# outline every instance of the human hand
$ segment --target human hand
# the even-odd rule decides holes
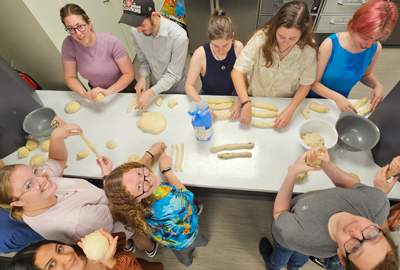
[[[212,110],[214,109],[209,108],[211,117],[213,118],[211,119],[216,119],[217,117],[216,113]]]
[[[373,89],[372,94],[371,92],[371,97],[370,101],[372,110],[375,110],[376,108],[383,99],[383,85],[379,83],[377,83],[377,84]]]
[[[159,167],[160,171],[162,171],[167,168],[172,166],[172,158],[168,156],[164,153],[163,152],[159,161]]]
[[[135,109],[144,110],[149,106],[151,99],[155,94],[154,93],[152,89],[149,89],[142,93],[138,99]]]
[[[393,172],[397,174],[398,173],[400,173],[400,156],[399,156],[395,158],[394,158],[390,164],[390,165],[389,169]]]
[[[286,128],[290,122],[294,112],[295,111],[288,108],[287,108],[281,112],[276,118],[274,122],[275,122],[275,124],[273,128],[279,129]]]
[[[79,135],[79,132],[82,133],[82,130],[80,126],[76,125],[77,124],[67,123],[69,124],[62,125],[56,128],[52,131],[51,136],[53,138],[65,138],[71,136]]]
[[[140,76],[140,77],[136,84],[134,88],[135,88],[138,98],[140,97],[142,93],[146,90],[146,80],[145,76]]]
[[[95,100],[96,97],[93,98],[91,93],[91,89],[90,91],[85,91],[82,96],[82,97],[87,99],[93,102],[96,102],[96,98]]]
[[[307,165],[306,162],[306,158],[308,154],[309,150],[298,157],[298,159],[294,162],[292,166],[290,167],[289,172],[293,172],[296,176],[299,174],[309,171],[314,171],[321,170],[321,168],[319,167],[312,167]]]
[[[389,167],[389,165],[387,165],[378,170],[378,171],[375,176],[373,183],[374,183],[374,187],[379,189],[383,191],[387,195],[396,183],[399,177],[395,177],[391,182],[388,182],[386,179],[386,174]]]
[[[101,168],[102,174],[102,176],[110,174],[110,173],[112,170],[113,164],[111,160],[107,157],[106,156],[102,156],[101,155],[102,159],[96,159],[96,161],[97,165]]]
[[[251,103],[249,102],[245,104],[243,108],[242,106],[241,114],[239,122],[242,124],[247,125],[249,125],[252,119],[251,108]]]
[[[326,148],[327,147],[321,146],[317,146],[315,147],[314,147],[310,150],[307,153],[307,159],[310,161],[314,161],[315,159],[320,160],[321,160],[321,162],[320,166],[323,166],[329,163],[330,161],[330,157]],[[323,156],[318,154],[319,151],[323,152],[325,155]]]
[[[97,95],[101,93],[105,96],[107,96],[111,93],[108,90],[100,87],[97,87],[93,88],[90,92],[91,96],[95,98],[96,100]]]
[[[166,144],[162,142],[158,142],[158,143],[153,144],[148,151],[149,152],[155,157],[156,156],[162,153],[163,153],[164,149],[167,148]]]
[[[228,118],[228,120],[233,120],[240,117],[241,111],[241,107],[240,109],[241,103],[239,98],[235,104],[234,104],[230,110],[229,109],[230,114]]]
[[[341,112],[348,111],[355,111],[353,112],[357,113],[357,111],[347,98],[343,97],[345,96],[340,95],[337,99],[334,100],[337,106]]]

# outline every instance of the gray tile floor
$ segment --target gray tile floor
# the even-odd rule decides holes
[[[206,247],[198,248],[194,253],[194,261],[190,269],[202,269],[235,270],[244,269],[248,270],[265,269],[264,263],[258,252],[258,242],[264,235],[271,239],[270,229],[270,225],[272,221],[273,202],[264,200],[239,199],[220,197],[196,196],[196,200],[204,204],[204,209],[202,214],[199,219],[200,227],[202,232],[209,240],[209,245]],[[379,60],[376,65],[374,72],[379,81],[383,84],[385,97],[400,79],[400,70],[399,65],[400,53],[400,49],[396,48],[384,48]],[[162,261],[166,270],[174,269],[178,270],[187,268],[178,262],[171,251],[161,247],[156,257],[151,259],[153,261]],[[355,86],[350,95],[350,98],[359,99],[365,96],[370,97],[371,89],[359,83]],[[323,269],[310,262],[302,269],[311,270]],[[145,252],[137,251],[137,257],[146,258]],[[140,64],[137,59],[134,63],[135,71],[139,70]],[[186,70],[188,69],[190,58],[188,55]],[[201,83],[197,83],[195,88],[199,90]]]

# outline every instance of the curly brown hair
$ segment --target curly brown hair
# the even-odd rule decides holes
[[[151,212],[151,206],[157,198],[154,194],[140,201],[142,202],[137,202],[135,198],[127,191],[125,186],[122,183],[123,175],[132,169],[137,168],[142,168],[143,164],[136,162],[130,162],[121,165],[114,169],[106,178],[104,188],[106,196],[111,204],[114,217],[115,220],[119,221],[127,227],[133,229],[138,233],[147,237],[154,231],[147,223],[145,219]]]
[[[273,17],[270,21],[268,21],[265,25],[254,32],[249,39],[249,40],[261,30],[267,37],[262,47],[267,68],[273,66],[273,53],[278,45],[276,38],[276,30],[281,27],[292,28],[296,28],[301,32],[301,36],[297,43],[302,51],[307,44],[316,50],[316,55],[317,57],[318,46],[313,37],[312,25],[307,5],[306,3],[298,1],[292,1],[283,5]]]
[[[19,167],[25,165],[21,164],[16,164],[12,165],[8,165],[2,168],[0,168],[0,204],[4,204],[9,205],[13,202],[17,200],[12,194],[13,192],[13,188],[11,184],[11,176],[14,171]],[[10,214],[19,220],[22,220],[23,208],[21,207],[12,207]]]

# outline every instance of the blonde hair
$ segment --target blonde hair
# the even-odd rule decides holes
[[[11,184],[11,176],[14,171],[19,167],[25,165],[21,164],[16,164],[12,165],[8,165],[2,168],[0,168],[0,203],[9,205],[17,199],[12,195],[13,191],[13,188]],[[21,207],[14,207],[14,205],[11,209],[10,215],[14,216],[17,220],[22,220],[23,208]]]
[[[142,202],[137,202],[135,198],[127,191],[125,186],[122,183],[123,175],[132,169],[137,168],[142,168],[143,164],[136,162],[129,162],[131,163],[126,163],[114,169],[106,178],[104,188],[106,196],[111,204],[115,221],[119,221],[127,227],[133,229],[140,234],[148,237],[153,232],[153,228],[149,226],[145,220],[146,217],[151,214],[151,206],[157,198],[154,194],[140,201]]]

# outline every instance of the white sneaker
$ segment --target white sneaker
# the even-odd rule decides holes
[[[155,241],[155,246],[153,250],[149,252],[147,250],[146,253],[149,258],[150,257],[154,257],[156,255],[158,247],[158,243],[156,242]]]

